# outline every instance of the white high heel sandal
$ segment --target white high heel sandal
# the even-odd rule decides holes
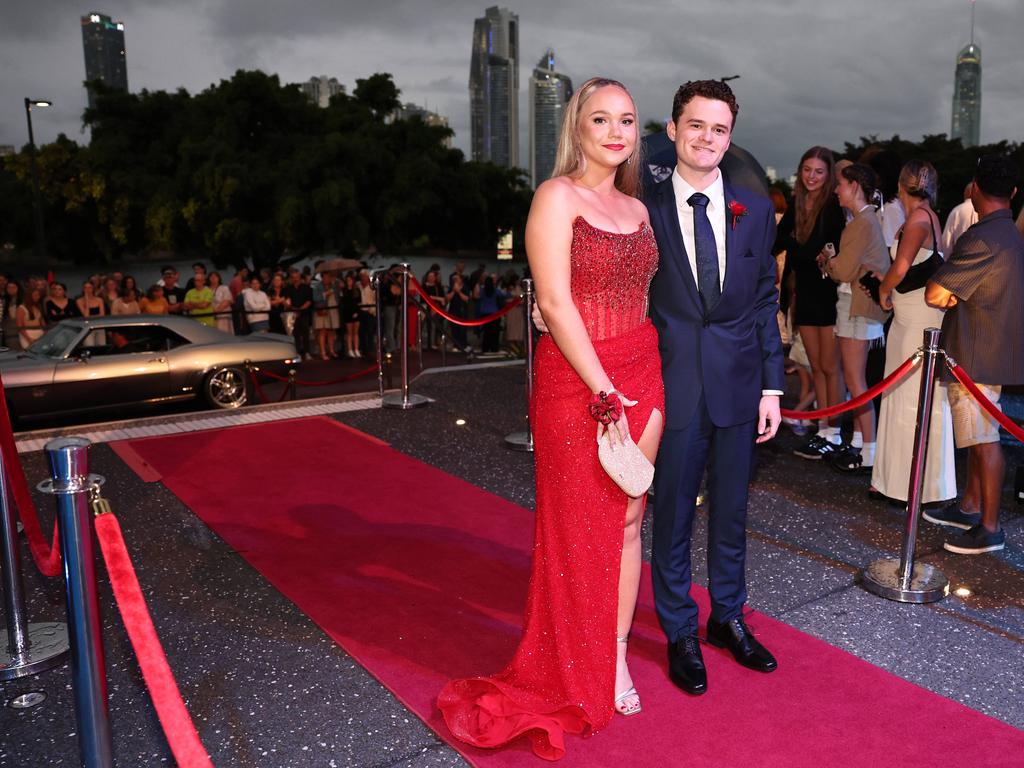
[[[642,706],[637,692],[635,687],[632,686],[615,697],[613,705],[616,711],[623,716],[632,716],[638,714],[642,711]],[[629,698],[635,696],[637,700],[635,707],[627,706],[624,702]],[[629,635],[616,638],[617,643],[627,643]]]

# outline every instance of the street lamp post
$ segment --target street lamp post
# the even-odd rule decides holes
[[[37,265],[42,265],[46,256],[45,233],[38,171],[31,113],[33,107],[45,108],[51,106],[52,102],[45,100],[36,100],[25,97],[24,102],[29,135],[30,159],[30,168],[32,177],[33,193],[33,207],[35,231],[35,253]]]

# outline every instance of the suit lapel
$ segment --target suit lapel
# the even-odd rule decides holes
[[[663,254],[662,258],[673,262],[684,284],[688,289],[692,299],[701,305],[695,280],[689,262],[681,232],[679,221],[679,216],[671,176],[661,184],[658,197],[659,203],[658,210],[671,254]]]
[[[738,232],[733,226],[733,217],[729,209],[730,203],[737,200],[735,193],[725,176],[723,171],[723,202],[725,209],[726,257],[725,278],[723,282],[722,295],[728,290],[729,286],[730,275],[736,271],[735,262],[738,256]]]

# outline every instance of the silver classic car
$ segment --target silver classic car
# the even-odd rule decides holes
[[[279,372],[300,361],[291,337],[276,334],[232,335],[185,317],[169,315],[119,315],[95,318],[79,318],[61,321],[25,350],[0,352],[0,368],[9,410],[16,420],[141,403],[155,403],[200,398],[213,407],[229,409],[241,407],[249,398],[251,385],[245,367],[246,362]]]

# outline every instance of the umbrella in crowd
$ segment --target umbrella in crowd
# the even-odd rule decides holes
[[[345,258],[334,258],[325,261],[315,268],[317,273],[332,272],[338,272],[350,270],[358,270],[363,268],[363,264],[355,259]]]

